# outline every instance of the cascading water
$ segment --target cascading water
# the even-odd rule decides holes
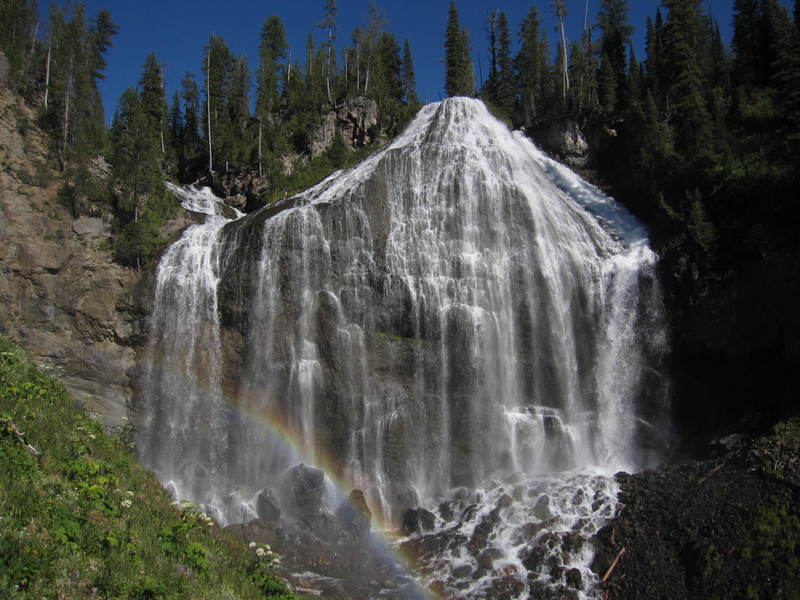
[[[224,523],[254,518],[258,491],[278,483],[286,469],[303,460],[320,466],[339,484],[363,490],[372,511],[397,524],[405,508],[437,506],[433,532],[411,534],[408,545],[437,534],[444,541],[433,555],[422,553],[427,573],[450,593],[479,596],[503,577],[520,582],[519,595],[543,586],[573,585],[591,596],[590,548],[584,542],[615,509],[614,470],[634,470],[656,462],[666,441],[666,385],[660,370],[666,346],[661,300],[646,234],[636,220],[612,200],[545,155],[520,133],[512,133],[476,100],[452,99],[426,106],[398,139],[353,169],[336,173],[306,192],[243,218],[227,219],[214,207],[204,224],[190,227],[160,260],[150,340],[140,393],[139,447],[143,459],[178,496],[207,504]],[[200,192],[182,193],[186,207],[197,211]],[[562,542],[572,535],[571,551]]]

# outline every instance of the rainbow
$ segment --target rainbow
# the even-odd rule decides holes
[[[227,407],[237,412],[239,416],[246,418],[249,423],[256,425],[272,440],[278,440],[308,465],[322,470],[329,481],[344,498],[355,486],[344,475],[340,466],[331,456],[315,448],[312,457],[301,440],[301,433],[295,430],[278,411],[270,410],[265,406],[264,398],[256,398],[254,394],[240,394],[236,396],[224,392],[218,394]],[[437,599],[441,597],[425,586],[413,558],[402,550],[397,542],[403,536],[381,510],[375,509],[367,503],[372,515],[371,523],[372,532],[408,575],[418,583],[426,598]],[[163,370],[167,364],[172,363],[171,374],[186,380],[187,389],[200,389],[196,379],[186,375],[184,369],[175,367],[175,361],[165,361],[161,360],[158,367]],[[206,389],[204,391],[210,394],[210,390]]]

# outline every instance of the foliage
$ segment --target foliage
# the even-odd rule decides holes
[[[150,598],[292,598],[281,581],[271,573],[275,565],[254,554],[238,539],[227,534],[198,509],[173,504],[153,476],[142,469],[120,439],[107,436],[99,424],[76,409],[59,382],[35,369],[11,343],[0,337],[0,567],[0,596],[7,598],[79,597]]]
[[[475,92],[473,63],[470,57],[470,44],[468,31],[460,25],[455,1],[452,0],[449,8],[448,21],[445,37],[445,67],[446,71],[445,80],[445,93],[449,96],[472,96]]]

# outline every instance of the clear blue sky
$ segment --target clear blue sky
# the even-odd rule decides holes
[[[87,15],[91,17],[104,8],[110,11],[119,31],[107,56],[109,66],[101,88],[108,121],[112,116],[121,93],[128,87],[137,84],[146,55],[152,51],[166,64],[167,87],[171,96],[186,71],[193,71],[202,83],[200,70],[203,48],[212,32],[223,37],[235,54],[247,54],[253,71],[257,65],[257,49],[261,27],[267,17],[276,13],[283,20],[294,55],[304,60],[306,37],[310,31],[320,43],[324,33],[314,25],[322,21],[325,0],[291,0],[280,2],[233,0],[86,0]],[[388,21],[388,28],[400,41],[409,38],[414,60],[420,98],[427,102],[440,99],[443,94],[444,69],[442,60],[444,56],[443,42],[450,0],[377,0]],[[514,38],[532,3],[536,5],[550,40],[554,43],[557,35],[552,3],[546,0],[456,0],[461,22],[470,31],[477,76],[479,57],[486,75],[486,47],[485,20],[488,12],[495,8],[507,12]],[[367,22],[369,0],[338,0],[337,45],[340,49],[350,43],[353,29]],[[660,0],[629,0],[629,21],[635,27],[634,42],[637,55],[642,58],[646,17],[655,14]],[[719,21],[726,41],[730,40],[732,0],[706,0],[706,6]],[[580,39],[584,16],[585,0],[567,0],[569,40]],[[589,22],[595,23],[601,0],[589,0]],[[48,3],[41,2],[43,14]],[[789,5],[791,0],[781,0],[782,4]]]

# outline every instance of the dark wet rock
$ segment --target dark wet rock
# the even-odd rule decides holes
[[[580,570],[576,568],[570,568],[566,573],[566,580],[567,584],[577,589],[582,590],[583,588],[583,578],[582,574]]]
[[[576,532],[571,532],[563,536],[562,547],[566,552],[577,553],[587,541],[585,537]]]
[[[571,503],[575,506],[579,506],[585,502],[586,497],[585,493],[583,489],[579,489],[574,495]]]
[[[541,531],[545,524],[529,522],[521,526],[515,533],[513,538],[515,544],[520,544],[524,542],[533,540],[537,534]]]
[[[474,572],[472,577],[474,581],[480,580],[488,574],[487,570],[481,567],[478,567]]]
[[[468,578],[472,574],[473,570],[471,566],[467,565],[463,565],[453,569],[451,575],[456,579],[461,579]]]
[[[494,562],[504,556],[503,552],[496,548],[489,548],[481,553],[478,557],[478,566],[486,570],[490,570],[494,567]]]
[[[322,503],[322,498],[324,491],[324,471],[301,463],[286,470],[281,477],[281,505],[286,512],[294,516],[305,517],[319,513]]]
[[[495,600],[514,600],[521,597],[525,589],[525,583],[516,577],[512,576],[505,576],[492,581],[491,585],[487,590],[487,596]]]
[[[529,571],[533,573],[538,573],[541,569],[547,556],[547,551],[539,545],[524,547],[519,553],[519,557],[524,567]]]
[[[494,510],[482,518],[481,522],[477,525],[469,542],[467,548],[474,555],[476,555],[487,546],[488,540],[499,520],[495,510]]]
[[[498,499],[497,508],[505,508],[509,507],[513,504],[514,500],[512,497],[507,494],[504,494]]]
[[[266,522],[277,522],[280,518],[281,514],[281,510],[279,506],[278,500],[273,491],[269,488],[265,488],[258,493],[256,500],[256,513],[258,518]]]
[[[455,513],[453,507],[453,503],[444,502],[439,505],[439,515],[442,519],[446,521],[450,521],[454,519]]]
[[[413,559],[417,560],[432,556],[442,552],[451,540],[447,532],[435,534],[429,534],[413,538],[404,542],[399,546],[402,552]]]
[[[335,513],[345,534],[356,539],[362,539],[369,536],[371,528],[371,512],[366,502],[364,494],[361,490],[353,490],[348,497],[339,507]]]
[[[423,508],[409,509],[404,512],[401,519],[401,531],[406,535],[410,535],[422,531],[430,531],[434,529],[436,520],[436,516],[431,512]]]
[[[533,515],[542,520],[549,519],[552,515],[550,508],[550,498],[546,495],[542,495],[538,500],[535,505],[533,509]]]

